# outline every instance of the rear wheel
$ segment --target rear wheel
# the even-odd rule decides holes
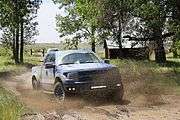
[[[32,80],[32,85],[34,90],[39,90],[39,83],[35,77],[33,77]]]
[[[54,93],[55,97],[59,98],[58,99],[63,101],[65,97],[65,92],[63,86],[61,82],[57,82],[55,85],[54,89]]]

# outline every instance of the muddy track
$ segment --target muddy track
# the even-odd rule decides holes
[[[45,93],[42,91],[36,91],[32,90],[31,81],[31,72],[29,71],[19,76],[2,78],[3,85],[6,89],[11,91],[18,96],[18,97],[25,105],[28,111],[22,115],[22,119],[27,120],[84,120],[119,120],[117,119],[126,120],[180,120],[180,96],[174,95],[161,95],[162,104],[150,105],[146,106],[146,102],[152,100],[156,101],[156,97],[152,96],[147,101],[147,98],[141,95],[137,97],[133,100],[124,100],[124,102],[120,104],[109,101],[102,99],[87,98],[83,98],[79,96],[68,97],[67,101],[61,102],[55,99],[53,95]]]

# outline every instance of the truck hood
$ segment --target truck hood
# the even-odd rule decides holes
[[[87,63],[85,64],[76,64],[64,65],[58,66],[60,67],[56,68],[62,72],[66,72],[77,71],[82,71],[97,70],[101,70],[102,68],[102,70],[106,69],[110,69],[116,66],[113,65],[104,63]]]

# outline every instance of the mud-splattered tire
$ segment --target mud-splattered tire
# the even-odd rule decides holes
[[[32,80],[32,86],[34,90],[39,90],[39,85],[40,87],[39,83],[35,77],[33,77]]]
[[[115,91],[114,93],[113,91],[113,101],[116,102],[122,102],[123,98],[123,93],[119,91]]]
[[[112,95],[114,96],[112,96],[114,101],[117,102],[122,102],[123,98],[124,92],[123,86],[120,87],[120,88],[114,91],[113,91]]]
[[[65,99],[65,93],[64,88],[62,84],[63,83],[57,82],[54,87],[54,93],[55,97],[62,101]]]

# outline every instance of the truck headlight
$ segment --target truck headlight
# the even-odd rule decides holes
[[[78,78],[78,72],[67,72],[69,73],[64,73],[64,75],[65,75],[67,79],[73,80],[77,80]]]

